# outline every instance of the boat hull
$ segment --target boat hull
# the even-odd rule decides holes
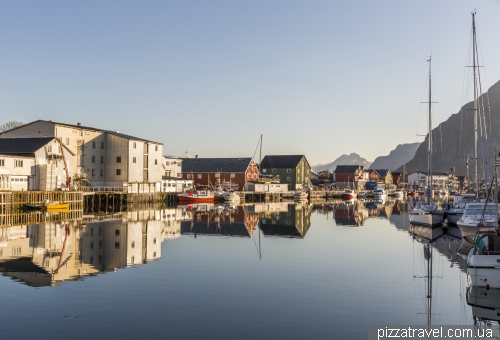
[[[179,201],[183,202],[196,203],[207,203],[214,202],[214,198],[213,197],[209,198],[194,197],[178,196]]]
[[[427,226],[440,226],[442,223],[444,218],[444,214],[439,212],[432,212],[424,213],[420,212],[418,213],[414,213],[410,212],[409,215],[410,222],[416,224]]]
[[[463,213],[463,212],[461,213],[446,213],[446,218],[448,222],[449,223],[453,224],[457,224],[458,220],[462,217]]]
[[[46,211],[63,210],[68,210],[70,205],[70,203],[63,203],[61,204],[55,204],[42,206],[42,210]]]

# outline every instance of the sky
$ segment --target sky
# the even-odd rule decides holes
[[[471,11],[477,10],[476,24],[485,89],[500,80],[500,0],[340,1],[292,0],[184,1],[4,1],[0,2],[0,123],[14,120],[26,123],[40,119],[112,130],[164,143],[164,154],[206,157],[254,157],[259,139],[263,134],[263,154],[305,154],[311,165],[330,162],[341,155],[356,152],[370,161],[387,154],[399,144],[421,141],[425,132],[425,94],[427,90],[428,56],[432,53],[433,92],[435,125],[445,120],[470,99],[464,92],[471,35]]]

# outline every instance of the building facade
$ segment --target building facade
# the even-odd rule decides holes
[[[305,156],[306,155],[266,155],[259,166],[262,175],[266,176],[275,177],[279,176],[280,183],[289,185],[289,190],[299,190],[311,186],[311,167]]]
[[[244,190],[246,182],[259,179],[259,172],[257,166],[252,158],[197,158],[187,158],[183,160],[182,167],[182,178],[193,181],[194,187],[215,186],[220,186],[226,188],[232,188],[236,190]]]

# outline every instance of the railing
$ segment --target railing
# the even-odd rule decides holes
[[[103,187],[81,187],[79,190],[86,192],[127,192],[127,188],[125,187],[118,187],[107,186]]]

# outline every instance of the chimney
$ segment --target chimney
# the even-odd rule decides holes
[[[195,156],[196,160],[198,159],[198,155]]]
[[[81,123],[79,122],[78,121],[77,126],[81,126]]]

